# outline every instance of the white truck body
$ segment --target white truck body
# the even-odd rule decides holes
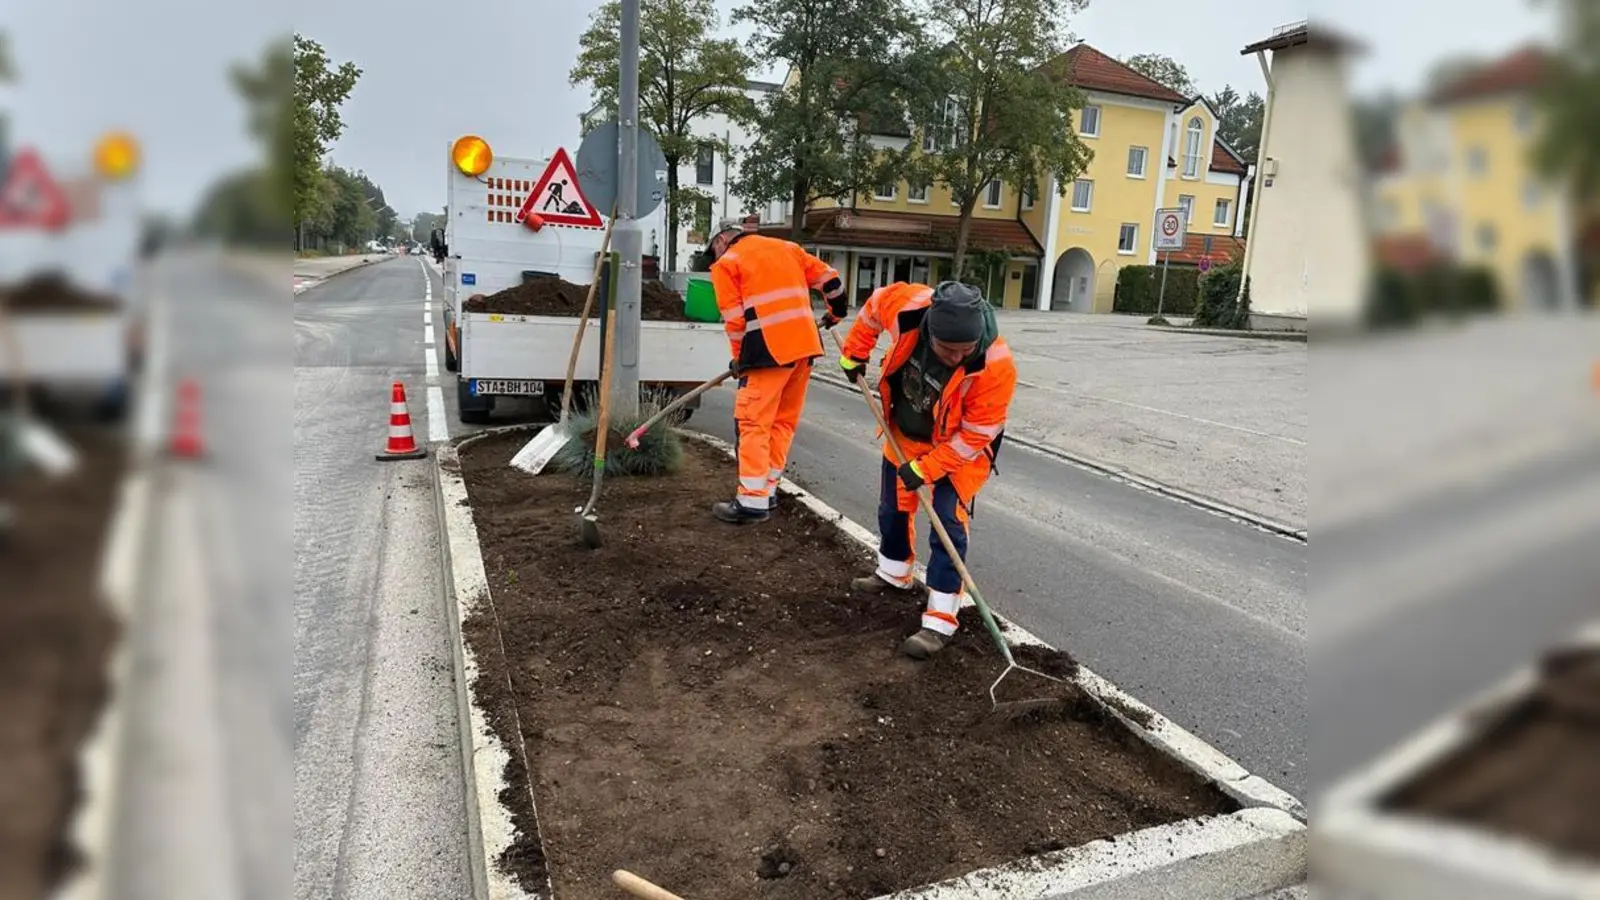
[[[13,285],[44,273],[57,272],[79,289],[122,300],[122,308],[114,312],[61,311],[23,311],[12,316],[27,380],[48,387],[91,387],[117,383],[129,374],[128,338],[140,311],[135,280],[140,232],[140,211],[135,180],[107,184],[90,173],[70,180],[58,179],[72,204],[72,222],[58,233],[22,227],[0,230],[0,285]],[[9,379],[13,368],[4,343],[0,341],[0,379]]]
[[[552,274],[581,286],[590,283],[605,228],[548,224],[535,233],[518,220],[519,210],[551,161],[496,157],[487,172],[473,179],[448,163],[448,197],[443,274],[447,347],[459,373],[458,395],[462,402],[463,418],[486,415],[483,401],[509,394],[558,394],[566,371],[579,320],[575,318],[463,312],[462,305],[473,294],[489,295],[522,283],[525,271]],[[705,381],[726,369],[730,349],[720,323],[644,322],[640,325],[639,378],[645,389],[681,390]],[[586,329],[574,377],[579,383],[599,380],[601,297],[596,300],[597,312]]]

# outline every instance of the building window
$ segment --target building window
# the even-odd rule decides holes
[[[985,208],[1000,208],[1002,196],[1001,182],[998,180],[992,180],[987,184],[985,199]]]
[[[874,188],[873,195],[874,199],[886,201],[892,201],[896,199],[898,184],[895,182],[886,182],[878,184]]]
[[[1146,174],[1148,151],[1146,147],[1130,147],[1128,152],[1127,169],[1127,176],[1135,178],[1144,178]]]
[[[702,145],[698,148],[696,160],[696,182],[700,185],[712,185],[714,181],[714,148],[709,145]]]
[[[712,199],[703,197],[696,198],[693,223],[693,229],[698,235],[708,236],[711,228],[712,216]]]
[[[963,142],[956,137],[962,133],[963,108],[955,97],[946,97],[944,112],[944,133],[943,138],[939,143],[943,149],[950,149]]]
[[[926,182],[921,184],[908,184],[908,201],[912,203],[917,203],[926,204],[928,200],[929,186]]]
[[[1036,186],[1025,187],[1021,192],[1020,199],[1021,209],[1025,211],[1033,209],[1035,202],[1035,196]]]
[[[1080,120],[1079,135],[1086,137],[1099,137],[1100,131],[1101,107],[1092,105],[1086,105],[1080,111]]]
[[[1215,206],[1213,224],[1219,227],[1225,227],[1231,224],[1231,200],[1227,199],[1217,199]]]
[[[1185,147],[1183,161],[1183,177],[1191,179],[1198,178],[1200,170],[1201,150],[1204,134],[1204,124],[1202,119],[1197,116],[1190,119],[1188,124],[1185,137]]]
[[[1522,196],[1524,207],[1530,210],[1536,210],[1541,204],[1543,196],[1543,192],[1539,184],[1533,181],[1529,181],[1524,184]]]
[[[1132,255],[1137,251],[1138,225],[1133,223],[1123,223],[1120,228],[1118,246],[1118,253],[1124,255]]]
[[[1192,216],[1194,201],[1193,195],[1180,195],[1178,202],[1178,207],[1182,211],[1184,223],[1186,227],[1192,223]]]
[[[1486,252],[1491,252],[1495,249],[1497,242],[1497,233],[1493,224],[1485,222],[1479,225],[1477,231],[1477,239],[1480,249]]]
[[[1488,169],[1488,158],[1486,150],[1482,147],[1472,147],[1467,151],[1466,165],[1469,172],[1474,175],[1483,175]]]
[[[1071,210],[1078,212],[1086,212],[1091,209],[1093,194],[1093,181],[1088,179],[1079,179],[1074,182]]]

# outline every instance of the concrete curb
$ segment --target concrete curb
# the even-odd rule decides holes
[[[1248,339],[1307,343],[1308,339],[1308,332],[1284,331],[1239,331],[1226,329],[1200,328],[1177,326],[1146,325],[1153,330],[1192,335],[1200,335]]]
[[[1040,454],[1151,492],[1156,493],[1212,513],[1300,543],[1309,543],[1308,530],[1262,516],[1213,498],[1154,480],[1043,442],[1008,432],[1004,438],[1007,445],[1014,444]],[[855,394],[858,389],[844,378],[814,370],[812,380]]]
[[[1249,772],[1214,748],[1088,670],[1081,669],[1080,686],[1136,734],[1220,788],[1245,807],[1237,813],[1203,820],[1187,820],[971,873],[955,880],[904,891],[879,900],[1018,900],[1176,898],[1187,900],[1236,900],[1295,885],[1306,879],[1307,853],[1304,809],[1298,800]],[[446,581],[455,617],[458,700],[467,713],[461,718],[463,758],[468,785],[469,839],[473,854],[475,900],[512,900],[529,896],[490,862],[509,846],[513,835],[508,814],[498,801],[509,751],[487,727],[485,715],[472,700],[470,686],[478,667],[460,637],[460,623],[482,603],[492,603],[459,463],[459,449],[491,435],[530,430],[538,426],[513,426],[479,433],[439,449],[436,467],[449,575]],[[786,478],[779,488],[871,551],[876,549],[876,536]],[[996,616],[1013,642],[1049,646],[1023,629]],[[730,444],[706,435],[684,431],[684,435],[732,455]]]
[[[338,276],[361,268],[383,262],[394,257],[380,257],[373,259],[365,259],[361,262],[318,278],[313,278],[301,284],[292,286],[292,296],[297,296],[313,288],[317,287]]]
[[[1537,682],[1537,665],[1528,665],[1464,703],[1364,769],[1332,787],[1319,807],[1310,860],[1323,884],[1376,897],[1446,897],[1464,900],[1543,900],[1600,898],[1600,866],[1561,858],[1528,841],[1495,835],[1480,829],[1382,810],[1382,798],[1484,736],[1525,700]],[[1565,645],[1600,648],[1600,621],[1596,621]]]

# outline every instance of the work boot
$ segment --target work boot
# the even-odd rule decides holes
[[[854,578],[850,584],[851,590],[859,593],[878,594],[904,595],[908,596],[920,593],[920,586],[915,582],[905,587],[886,581],[875,572],[866,576]]]
[[[740,504],[736,500],[720,502],[713,505],[712,510],[714,517],[721,521],[732,524],[744,524],[762,522],[766,521],[770,516],[770,512],[766,510],[758,510],[750,509]]]
[[[943,648],[950,639],[949,637],[929,629],[923,628],[905,640],[901,646],[901,652],[912,659],[919,660],[925,660]]]

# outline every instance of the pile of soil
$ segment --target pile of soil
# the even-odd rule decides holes
[[[1066,701],[1063,713],[994,730],[978,729],[990,707],[986,691],[1003,666],[981,624],[969,621],[949,648],[923,665],[898,656],[898,642],[916,628],[922,600],[852,595],[847,581],[871,569],[870,555],[794,502],[760,525],[735,528],[711,519],[709,505],[731,497],[737,476],[731,460],[692,443],[672,476],[608,480],[598,512],[606,547],[583,549],[572,510],[586,498],[589,482],[566,475],[530,477],[506,466],[528,434],[510,433],[467,447],[462,462],[498,616],[475,614],[464,631],[483,669],[472,689],[502,740],[516,748],[513,703],[529,752],[538,823],[528,806],[528,776],[514,757],[502,796],[520,832],[515,846],[497,862],[528,889],[567,898],[613,898],[608,872],[624,867],[695,900],[867,898],[1149,826],[1237,809],[1220,791],[1154,752],[1072,687],[1019,678],[1007,699],[1056,693]],[[1036,650],[1021,654],[1032,664],[1069,675],[1076,666],[1066,654]]]
[[[1489,831],[1523,838],[1561,854],[1600,864],[1600,816],[1595,815],[1595,798],[1600,796],[1600,651],[1593,648],[1555,653],[1545,660],[1541,678],[1532,696],[1480,740],[1395,793],[1385,804],[1390,809],[1473,825]]]
[[[81,796],[76,756],[107,696],[107,659],[118,629],[98,590],[103,546],[125,464],[124,450],[113,437],[74,432],[62,434],[81,453],[78,472],[57,481],[22,472],[0,477],[0,498],[12,504],[16,521],[10,535],[0,539],[0,750],[0,820],[0,897],[44,897],[69,871],[75,859],[66,830]]]
[[[60,275],[49,274],[35,277],[14,285],[0,286],[0,303],[4,303],[10,311],[20,312],[116,312],[122,305],[114,298],[87,292],[75,287]]]
[[[523,283],[490,295],[473,295],[462,306],[467,312],[566,317],[578,317],[582,312],[588,293],[588,286],[580,286],[553,276],[537,276]],[[644,281],[641,302],[643,320],[685,322],[692,321],[686,314],[682,295],[669,289],[660,281]],[[596,297],[595,310],[603,310],[604,298]]]

